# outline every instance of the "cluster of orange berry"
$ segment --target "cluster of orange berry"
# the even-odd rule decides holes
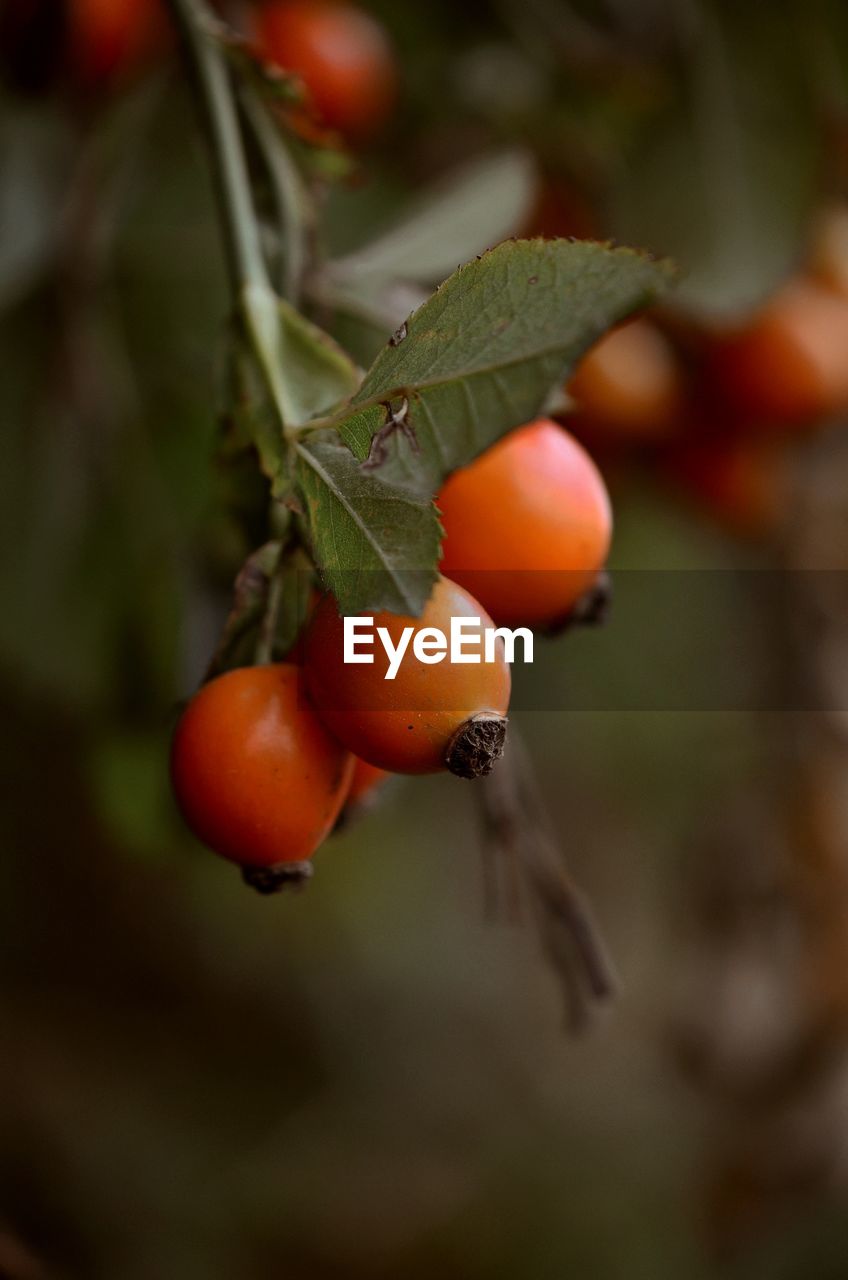
[[[262,60],[301,79],[307,113],[318,126],[336,131],[351,141],[362,141],[378,130],[393,110],[397,88],[397,72],[393,50],[383,27],[369,14],[344,0],[269,0],[248,9],[243,33],[245,41]],[[161,57],[171,41],[171,31],[163,0],[0,0],[0,33],[4,50],[17,75],[31,62],[40,80],[63,70],[83,92],[103,92],[123,84]]]
[[[331,594],[314,600],[304,632],[288,662],[235,669],[210,681],[192,699],[177,725],[172,748],[172,776],[176,797],[189,826],[207,846],[245,868],[247,880],[265,891],[308,874],[308,860],[332,830],[344,807],[358,802],[389,773],[421,774],[447,770],[468,778],[488,772],[502,748],[512,678],[501,645],[494,662],[471,664],[450,659],[435,667],[407,660],[392,681],[385,680],[387,659],[359,666],[344,662],[343,623]],[[420,618],[380,612],[373,620],[397,643],[403,630],[449,632],[453,618],[477,619],[482,627],[524,625],[547,628],[568,620],[579,600],[592,588],[605,561],[611,538],[611,510],[603,480],[585,449],[556,422],[542,418],[516,430],[467,467],[453,473],[436,500],[443,522],[442,571]]]
[[[24,90],[39,90],[50,87],[55,80],[66,80],[84,95],[105,93],[119,86],[161,57],[171,41],[170,25],[161,0],[2,0],[0,7],[0,50],[5,74]]]
[[[593,448],[613,454],[635,448],[645,450],[660,474],[672,480],[736,532],[759,534],[769,531],[778,521],[785,506],[793,449],[811,430],[848,412],[848,211],[837,208],[820,217],[804,267],[751,315],[736,324],[699,324],[670,315],[637,318],[609,334],[584,358],[570,386],[575,409],[568,419],[575,432]]]

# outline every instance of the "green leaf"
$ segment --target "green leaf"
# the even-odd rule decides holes
[[[257,358],[245,337],[236,331],[231,340],[229,374],[224,415],[228,430],[226,440],[228,450],[237,451],[252,444],[257,450],[262,471],[273,482],[284,473],[286,455],[282,427]]]
[[[628,249],[616,249],[592,242],[532,240],[507,242],[455,272],[409,320],[377,357],[345,417],[335,426],[358,458],[366,457],[366,427],[372,439],[381,423],[362,412],[382,403],[408,401],[407,420],[417,440],[418,453],[397,446],[379,473],[386,479],[430,495],[449,472],[471,461],[506,432],[533,418],[542,408],[554,387],[566,378],[582,354],[609,327],[662,294],[673,278],[670,266]]]
[[[442,532],[434,506],[391,485],[359,465],[333,432],[321,432],[301,439],[294,447],[296,456],[295,476],[304,504],[304,516],[313,553],[325,584],[332,590],[343,614],[385,609],[414,616],[420,614],[435,581]]]
[[[432,288],[395,280],[368,278],[355,283],[338,283],[322,280],[319,287],[311,289],[314,304],[328,310],[332,315],[333,335],[362,366],[367,368],[378,355],[388,336],[395,332],[409,314],[427,300]]]
[[[344,422],[343,438],[358,460],[365,460],[370,453],[372,439],[385,424],[387,416],[385,408],[380,405],[372,405],[350,415]]]
[[[268,332],[276,336],[276,345],[266,357],[274,366],[266,371],[263,367],[263,347],[245,334],[243,326],[237,323],[232,341],[227,409],[232,429],[229,442],[231,448],[255,445],[263,472],[270,478],[275,497],[288,492],[287,457],[283,425],[298,426],[335,408],[358,388],[361,375],[354,364],[328,335],[297,312],[290,304],[271,295],[274,312]]]
[[[358,287],[365,279],[400,279],[433,285],[444,279],[457,265],[488,249],[516,231],[530,212],[537,181],[533,161],[527,153],[515,150],[473,160],[420,195],[408,213],[370,244],[330,264],[325,273],[330,280],[352,283]]]
[[[288,303],[280,300],[278,305],[281,324],[279,357],[286,398],[286,421],[293,426],[304,424],[313,418],[326,413],[351,395],[360,383],[360,373],[346,355],[327,334],[304,317]]]
[[[613,234],[674,257],[684,274],[675,302],[696,315],[731,320],[758,306],[796,265],[818,189],[822,134],[806,61],[799,53],[809,47],[808,13],[782,0],[772,4],[724,6],[723,14],[705,4],[690,9],[694,28],[688,32],[679,82],[671,87],[675,110],[664,101],[659,112],[648,120],[617,166],[617,176],[609,198]]]
[[[272,660],[283,660],[289,655],[297,640],[309,615],[310,596],[314,586],[314,573],[293,562],[282,567],[278,576],[278,590],[275,604],[274,629],[271,648]]]

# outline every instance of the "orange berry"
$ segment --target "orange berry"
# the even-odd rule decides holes
[[[345,804],[354,804],[363,800],[376,788],[391,775],[387,771],[374,766],[361,759],[356,758],[349,792]]]
[[[308,860],[331,830],[349,791],[354,759],[325,729],[302,694],[300,669],[285,663],[235,669],[208,682],[190,701],[178,723],[172,744],[171,773],[175,796],[188,825],[201,841],[220,855],[245,867],[266,868]]]
[[[160,0],[70,0],[68,11],[68,27],[70,62],[77,79],[86,87],[97,88],[112,84],[135,71],[164,47],[169,33],[169,28]]]
[[[496,662],[452,663],[449,652],[438,664],[421,662],[413,653],[414,636],[433,627],[450,637],[452,618],[472,619],[489,628],[493,622],[477,602],[457,584],[440,577],[419,619],[385,612],[372,615],[374,629],[384,627],[396,646],[405,628],[411,627],[414,634],[394,680],[385,679],[389,662],[379,642],[373,645],[373,664],[348,664],[343,660],[343,623],[333,598],[327,594],[319,604],[306,631],[305,668],[309,693],[322,720],[345,746],[368,764],[395,773],[421,774],[449,769],[466,777],[489,771],[502,748],[512,678],[499,641]],[[469,760],[468,752],[479,753],[479,759]]]
[[[682,372],[673,348],[661,330],[649,320],[641,318],[626,323],[603,336],[581,360],[567,388],[576,402],[577,414],[600,436],[633,442],[652,441],[667,434],[674,426],[680,410],[683,394]]]
[[[753,425],[794,427],[810,425],[848,408],[848,301],[810,280],[798,278],[784,287],[745,325],[713,337],[706,372],[736,415],[746,417]]]
[[[319,121],[356,140],[373,134],[389,117],[397,95],[397,74],[393,51],[383,27],[369,14],[343,0],[273,0],[260,9],[256,20],[260,56],[302,79]]]
[[[473,593],[498,624],[550,625],[562,620],[593,584],[609,553],[613,518],[604,482],[588,453],[568,432],[549,419],[539,419],[507,435],[468,466],[451,474],[436,500],[445,531],[441,567],[443,573]]]
[[[786,506],[789,484],[789,460],[785,447],[779,441],[747,436],[697,440],[676,449],[667,461],[667,473],[721,524],[736,534],[757,537],[766,534],[777,525]]]

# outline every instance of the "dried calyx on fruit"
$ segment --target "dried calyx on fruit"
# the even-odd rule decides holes
[[[495,651],[494,661],[471,664],[451,661],[449,655],[436,666],[416,656],[411,647],[394,680],[386,679],[390,660],[384,649],[374,646],[373,662],[346,663],[344,659],[344,623],[332,596],[323,597],[308,625],[304,641],[307,688],[318,714],[333,734],[363,761],[390,772],[418,774],[448,770],[464,778],[488,774],[503,750],[511,682],[510,672],[501,647]],[[492,620],[468,592],[445,578],[439,578],[420,618],[384,613],[374,615],[374,624],[396,643],[406,627],[414,633],[449,632],[452,618],[465,618],[482,629],[493,627]]]

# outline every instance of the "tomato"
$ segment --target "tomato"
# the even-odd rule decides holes
[[[344,0],[272,0],[258,11],[257,36],[260,56],[299,76],[307,89],[311,105],[322,123],[354,139],[363,139],[375,133],[391,114],[397,91],[397,74],[393,52],[384,29],[372,16]]]
[[[773,427],[804,427],[848,409],[848,301],[811,280],[797,278],[783,288],[746,324],[712,337],[706,372],[736,416],[745,416],[754,425]]]
[[[429,628],[439,628],[449,640],[452,618],[467,618],[491,627],[491,619],[466,590],[440,577],[420,618],[384,613],[369,615],[374,627],[373,664],[346,664],[343,659],[343,621],[331,596],[324,596],[308,625],[305,641],[305,669],[309,693],[322,720],[340,741],[366,763],[391,772],[421,774],[447,769],[466,777],[489,771],[502,748],[512,678],[499,640],[494,662],[473,664],[452,662],[447,654],[438,665],[419,661],[412,652],[412,640],[395,678],[385,679],[390,664],[376,634],[376,627],[385,628],[396,646],[405,627],[413,628],[413,636]]]
[[[441,572],[473,593],[498,624],[550,625],[562,620],[592,586],[608,555],[613,517],[605,484],[587,452],[567,431],[548,419],[539,419],[509,434],[468,466],[450,476],[436,499],[446,536],[442,548]]]
[[[164,47],[170,30],[160,0],[69,0],[68,15],[70,62],[76,78],[86,87],[97,88],[109,85],[135,71]]]
[[[649,320],[641,318],[629,322],[603,336],[581,360],[567,388],[576,402],[578,414],[597,435],[634,442],[650,441],[668,434],[675,426],[683,398],[683,375],[673,348],[661,330]]]
[[[203,843],[225,858],[249,868],[269,868],[308,860],[332,828],[349,790],[353,769],[353,757],[324,729],[303,695],[300,670],[287,663],[235,669],[210,681],[191,699],[177,726],[172,744],[171,775],[176,798],[188,825]]]

